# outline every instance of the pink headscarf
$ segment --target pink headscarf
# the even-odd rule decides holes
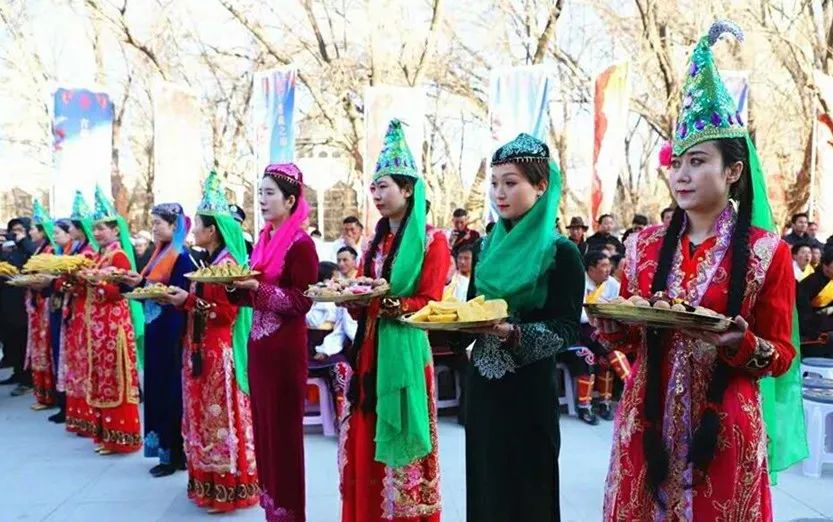
[[[279,227],[272,235],[272,223],[266,223],[261,232],[250,258],[252,269],[263,273],[266,281],[277,281],[281,275],[286,255],[302,224],[309,214],[310,208],[303,194],[303,175],[296,165],[292,163],[272,164],[264,170],[264,176],[269,176],[276,180],[288,181],[300,185],[300,190],[296,209]]]

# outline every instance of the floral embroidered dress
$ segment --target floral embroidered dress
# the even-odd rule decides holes
[[[648,493],[643,447],[644,420],[643,405],[646,383],[646,328],[630,327],[619,340],[602,339],[612,347],[637,356],[633,374],[626,383],[616,416],[611,462],[605,490],[604,520],[666,520],[671,521],[772,520],[767,460],[767,439],[763,423],[758,381],[761,377],[786,373],[795,355],[791,339],[795,286],[790,249],[777,235],[752,226],[749,233],[750,262],[747,274],[747,289],[740,313],[750,326],[738,350],[728,353],[675,331],[664,330],[661,387],[663,395],[662,435],[670,456],[668,478],[660,492],[668,507],[663,513]],[[716,235],[694,248],[684,233],[673,259],[668,282],[669,295],[725,314],[731,257],[730,240],[736,217],[730,204],[716,222]],[[707,403],[706,393],[717,356],[733,369],[720,409],[721,425],[715,454],[706,474],[694,473],[688,460],[689,444]],[[645,229],[628,248],[626,273],[621,287],[621,296],[649,295],[666,227],[659,226]]]
[[[54,402],[54,373],[52,364],[51,341],[49,322],[49,290],[27,290],[25,302],[28,315],[28,334],[25,367],[32,370],[34,396],[37,404],[45,407],[52,406]],[[35,254],[52,254],[53,250],[48,241],[44,241],[42,245],[36,250]]]
[[[62,341],[63,345],[60,357],[60,365],[57,389],[66,393],[66,430],[84,437],[94,437],[94,413],[87,400],[89,365],[87,335],[87,329],[85,321],[87,294],[86,286],[79,280],[66,279],[68,288],[64,305]],[[89,243],[84,243],[73,253],[94,259],[96,255]]]
[[[357,406],[345,408],[350,414],[342,423],[339,457],[341,472],[342,522],[372,522],[384,520],[393,520],[401,522],[439,522],[441,509],[439,481],[440,475],[437,446],[436,405],[434,394],[434,371],[432,363],[425,366],[425,373],[432,451],[426,456],[408,465],[392,468],[374,460],[375,446],[376,416],[375,411],[368,412]],[[446,276],[450,263],[450,251],[446,237],[442,231],[429,228],[427,233],[426,248],[421,277],[413,297],[400,298],[403,313],[414,312],[427,305],[430,300],[441,300]],[[358,353],[358,366],[354,370],[362,380],[375,366],[380,299],[373,299],[367,311],[364,339]],[[381,277],[383,264],[392,247],[394,235],[389,232],[379,245],[379,250],[372,262],[372,277]],[[359,404],[365,400],[365,387],[361,386]],[[378,349],[396,349],[396,347],[382,346]]]
[[[138,407],[139,397],[134,334],[128,302],[122,297],[118,285],[110,284],[88,286],[84,314],[87,341],[88,376],[87,402],[94,412],[94,440],[106,451],[124,453],[140,450],[142,439]],[[130,261],[117,241],[103,249],[96,259],[96,269],[111,267],[126,270],[131,268]]]
[[[303,293],[317,280],[318,261],[314,241],[304,232],[296,228],[278,280],[261,279],[257,292],[230,292],[231,302],[252,307],[254,312],[248,348],[248,368],[257,468],[259,479],[261,502],[268,522],[303,522],[305,518],[304,457],[303,444],[303,422],[307,373],[307,340],[305,316],[312,303]]]
[[[258,497],[257,474],[250,404],[249,397],[240,389],[236,380],[232,347],[232,327],[238,314],[238,307],[230,302],[223,287],[219,285],[192,283],[189,295],[184,305],[188,315],[183,363],[183,403],[184,409],[182,429],[189,478],[188,495],[198,506],[225,511],[257,505]],[[236,264],[228,251],[222,250],[212,264]]]

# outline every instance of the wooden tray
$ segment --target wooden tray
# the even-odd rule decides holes
[[[257,271],[251,271],[251,273],[234,276],[201,276],[196,272],[192,272],[184,275],[188,279],[196,282],[214,284],[228,284],[237,281],[241,281],[255,278],[257,276],[261,273]]]
[[[399,318],[399,321],[409,326],[427,331],[456,331],[489,327],[504,321],[509,317],[507,316],[480,321],[457,321],[448,323],[436,322],[411,321],[410,318],[415,314],[408,314]]]
[[[161,291],[150,293],[139,293],[133,291],[122,294],[124,298],[128,299],[137,300],[152,300],[157,298],[163,296],[167,295],[167,291]]]
[[[698,329],[721,333],[727,331],[732,324],[731,320],[722,316],[709,316],[692,313],[653,308],[614,304],[585,304],[584,307],[589,317],[615,320],[623,323],[667,329]]]
[[[360,294],[343,294],[323,296],[317,295],[310,295],[307,291],[304,295],[315,302],[329,303],[338,303],[353,302],[368,301],[375,298],[384,297],[390,290],[389,284],[388,285],[380,286],[368,293]]]

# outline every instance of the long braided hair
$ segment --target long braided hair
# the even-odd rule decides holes
[[[358,370],[358,362],[360,350],[366,334],[367,316],[367,309],[363,309],[360,316],[350,355],[350,362],[354,372],[348,391],[348,399],[351,405],[357,405],[360,397],[359,389],[364,389],[364,400],[361,404],[361,410],[368,413],[375,411],[376,401],[376,372],[375,368],[360,376]],[[404,231],[412,213],[414,205],[413,191],[414,187],[414,180],[410,177],[398,175],[390,176],[400,189],[410,188],[412,195],[407,198],[407,210],[394,238],[390,252],[385,259],[382,268],[382,273],[378,276],[390,281],[392,266],[401,243]],[[387,217],[383,217],[377,222],[373,239],[362,261],[363,265],[363,275],[367,277],[374,277],[373,270],[374,260],[379,250],[381,243],[390,231],[390,221]]]
[[[749,152],[745,139],[741,138],[717,139],[715,143],[720,152],[724,167],[741,161],[743,168],[741,178],[730,187],[730,197],[738,203],[738,216],[731,240],[731,262],[727,308],[727,315],[732,318],[740,314],[746,287],[746,279],[749,256],[748,242],[753,198],[749,162]],[[661,379],[662,372],[663,337],[659,329],[649,328],[647,334],[647,372],[644,402],[644,415],[646,427],[643,437],[643,453],[647,467],[647,485],[655,501],[664,509],[666,504],[660,496],[660,488],[667,478],[669,465],[668,451],[662,438]],[[716,358],[706,396],[707,403],[699,424],[695,430],[688,457],[697,472],[705,473],[714,457],[720,426],[719,408],[730,379],[730,367],[720,359]],[[666,290],[668,277],[683,225],[684,211],[677,207],[664,237],[659,256],[659,262],[651,287],[652,293]]]

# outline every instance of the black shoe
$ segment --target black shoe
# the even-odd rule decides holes
[[[159,464],[150,470],[151,475],[156,478],[165,477],[174,474],[177,468],[169,464]]]
[[[49,421],[57,424],[61,424],[65,423],[66,418],[65,417],[65,413],[62,409],[58,413],[54,414],[49,417],[48,418]]]
[[[11,396],[16,397],[24,395],[32,391],[34,389],[30,386],[23,384],[18,384],[18,386],[11,392]]]
[[[9,385],[18,384],[19,380],[18,376],[13,374],[8,378],[1,381],[0,380],[0,385]]]
[[[612,421],[615,415],[613,409],[609,403],[603,402],[598,405],[598,416],[607,421]]]
[[[587,407],[578,407],[578,415],[579,419],[586,423],[590,425],[598,425],[599,423],[598,417],[592,412],[591,408]]]

